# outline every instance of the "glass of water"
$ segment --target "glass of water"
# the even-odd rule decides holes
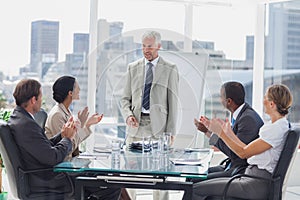
[[[154,162],[155,161],[159,160],[160,152],[159,140],[154,140],[156,139],[152,138],[151,143],[151,151]]]
[[[163,153],[168,153],[170,149],[171,143],[171,133],[169,132],[164,132],[160,138],[159,143],[160,143],[159,147],[160,145],[160,151]]]
[[[120,141],[118,140],[113,140],[111,144],[112,151],[111,155],[112,167],[115,168],[115,166],[119,166],[120,164],[120,155],[121,151],[120,146]]]
[[[142,151],[143,155],[145,153],[150,153],[151,151],[151,136],[144,136],[142,140]]]

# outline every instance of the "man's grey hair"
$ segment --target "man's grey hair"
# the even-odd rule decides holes
[[[149,38],[153,38],[155,39],[155,43],[157,44],[161,44],[161,36],[159,32],[155,31],[147,31],[143,34],[142,39],[143,42],[145,40],[143,39]]]

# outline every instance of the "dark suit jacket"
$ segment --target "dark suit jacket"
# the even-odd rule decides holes
[[[254,140],[254,139],[258,138],[258,134],[260,127],[264,124],[262,120],[258,114],[254,111],[252,107],[246,103],[242,109],[237,117],[233,127],[233,131],[241,141],[247,144]],[[214,135],[210,138],[210,144],[212,144],[222,151],[225,154],[231,159],[231,167],[240,166],[245,166],[247,165],[247,161],[248,160],[239,158],[235,153],[230,150],[227,146],[221,139],[217,139],[216,142],[213,142],[216,138],[218,136]]]
[[[32,117],[26,110],[21,107],[17,106],[13,112],[10,118],[9,123],[10,128],[16,143],[19,148],[20,152],[23,162],[23,168],[26,170],[31,170],[45,168],[50,168],[50,170],[43,172],[38,173],[29,176],[29,180],[30,188],[34,191],[39,191],[39,192],[55,190],[60,189],[65,192],[70,191],[70,185],[65,174],[56,173],[55,174],[51,168],[57,164],[63,161],[72,148],[72,143],[70,139],[65,138],[61,138],[61,135],[59,134],[49,140],[46,136],[43,130],[35,121]]]

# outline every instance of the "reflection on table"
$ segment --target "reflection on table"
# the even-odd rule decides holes
[[[121,152],[119,157],[115,158],[113,154],[108,151],[103,153],[99,153],[95,152],[91,153],[84,153],[68,162],[59,163],[55,168],[55,172],[94,172],[92,173],[101,172],[114,173],[143,174],[162,176],[170,176],[192,178],[201,178],[205,179],[207,175],[207,171],[213,152],[211,149],[202,149],[195,151],[188,151],[176,149],[170,149],[170,151],[166,153],[162,153],[158,156],[151,153],[143,153],[128,151]]]

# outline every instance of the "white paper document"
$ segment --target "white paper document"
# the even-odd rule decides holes
[[[106,159],[110,156],[108,154],[98,153],[91,153],[83,152],[85,153],[81,153],[78,157],[78,158],[85,159]]]
[[[171,162],[175,165],[196,165],[201,166],[202,164],[201,159],[170,159]]]

